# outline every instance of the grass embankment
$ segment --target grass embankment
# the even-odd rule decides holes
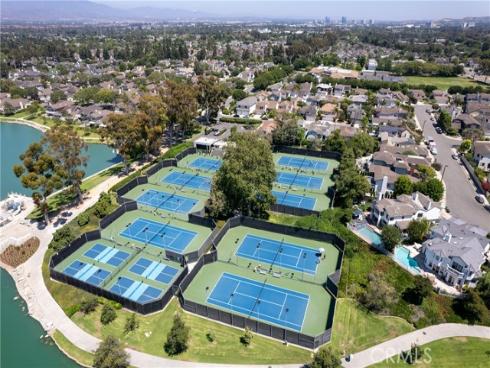
[[[452,299],[433,292],[426,298],[420,306],[416,306],[406,301],[402,296],[405,291],[414,285],[414,277],[395,263],[392,259],[374,250],[358,238],[341,223],[347,221],[351,218],[350,211],[345,211],[338,209],[323,212],[320,218],[313,216],[304,218],[274,214],[269,220],[275,222],[279,222],[306,228],[316,229],[321,231],[335,233],[345,240],[346,244],[342,267],[341,279],[339,287],[339,297],[355,298],[365,289],[369,282],[368,276],[375,271],[381,272],[386,282],[396,290],[396,295],[400,296],[396,302],[388,307],[384,314],[403,318],[418,329],[429,325],[447,322],[465,322],[452,310]]]
[[[465,366],[475,368],[489,368],[490,354],[489,340],[485,339],[465,337],[458,337],[456,338],[449,338],[440,340],[421,346],[421,350],[426,352],[415,365],[411,365],[399,360],[399,356],[394,356],[388,361],[371,366],[371,368],[399,368],[415,366],[422,368],[434,367],[455,368],[459,368]]]
[[[480,84],[468,78],[462,77],[433,77],[411,76],[404,77],[407,84],[414,85],[431,85],[435,86],[440,90],[447,90],[450,86],[471,87],[475,87]]]
[[[79,348],[70,342],[60,331],[56,330],[53,334],[52,337],[55,342],[60,349],[68,356],[72,359],[81,364],[88,367],[91,367],[93,363],[93,354],[85,351]]]

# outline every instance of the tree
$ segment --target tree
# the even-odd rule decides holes
[[[167,340],[164,345],[164,349],[170,356],[177,355],[187,350],[187,344],[189,336],[189,328],[187,327],[179,314],[175,314],[173,321],[173,324],[167,336]]]
[[[222,165],[216,174],[212,184],[210,205],[212,216],[227,216],[237,212],[258,217],[267,217],[267,211],[274,202],[274,198],[272,194],[272,187],[276,174],[271,148],[267,140],[254,133],[235,133],[230,139],[230,143],[227,147]]]
[[[93,368],[125,368],[129,367],[129,355],[125,352],[123,347],[119,340],[114,337],[109,335],[101,342],[94,355]]]
[[[437,122],[438,124],[444,131],[449,132],[452,130],[452,124],[451,126],[452,121],[451,116],[448,112],[444,111],[441,111],[438,118]]]
[[[32,197],[36,205],[42,213],[46,224],[49,223],[49,206],[47,201],[48,197],[55,191],[62,188],[63,182],[64,169],[60,164],[49,152],[48,148],[43,141],[37,143],[32,143],[24,153],[19,156],[22,161],[23,165],[13,165],[14,174],[21,180],[23,187],[33,190]]]
[[[481,297],[479,295],[475,290],[471,288],[467,288],[464,292],[462,298],[455,299],[454,304],[454,308],[458,313],[460,315],[471,323],[481,323],[487,321],[490,317],[490,313]]]
[[[339,128],[330,134],[325,141],[323,148],[324,151],[329,151],[343,153],[346,149],[347,145],[345,139],[341,136]]]
[[[426,179],[433,178],[436,176],[436,172],[435,172],[434,168],[431,167],[423,164],[420,164],[416,165],[416,168],[419,173],[420,177],[424,180]]]
[[[65,186],[70,186],[72,191],[76,194],[79,201],[83,200],[81,185],[86,172],[83,169],[87,164],[88,157],[81,155],[82,151],[88,149],[87,145],[80,137],[72,126],[66,125],[58,125],[47,131],[42,139],[49,146],[49,152],[58,163],[62,169],[62,175]]]
[[[407,231],[409,237],[409,241],[413,243],[415,242],[419,243],[423,242],[430,229],[430,223],[427,219],[423,218],[419,220],[411,220],[408,226]]]
[[[413,184],[411,180],[410,180],[408,176],[403,175],[399,177],[395,180],[394,187],[394,192],[395,196],[397,196],[403,194],[409,194],[413,193]]]
[[[58,102],[66,99],[66,96],[64,92],[60,90],[56,89],[55,91],[54,89],[50,96],[50,101],[55,104]]]
[[[413,364],[417,364],[417,361],[421,358],[423,354],[422,350],[416,343],[412,344],[410,350],[408,351],[402,352],[401,355],[402,359],[407,363],[411,365]]]
[[[461,153],[465,153],[469,151],[471,149],[472,145],[472,144],[471,140],[467,139],[465,140],[463,140],[463,141],[458,148],[458,151]]]
[[[148,161],[151,153],[159,153],[158,151],[160,147],[163,134],[167,121],[165,105],[159,96],[145,95],[140,98],[138,105],[139,112],[135,114],[134,119],[140,131],[140,144]]]
[[[420,182],[415,185],[415,189],[424,194],[428,196],[433,200],[437,202],[441,200],[443,196],[444,192],[444,187],[440,179],[435,178],[431,178]]]
[[[74,98],[77,103],[81,105],[86,105],[95,100],[97,92],[98,92],[98,88],[94,87],[85,87],[87,88],[82,88],[79,90],[74,94]]]
[[[166,107],[170,137],[172,143],[174,130],[176,128],[185,134],[192,132],[194,121],[197,114],[197,105],[196,92],[192,85],[186,82],[167,81],[164,89],[160,91],[161,96]]]
[[[415,282],[413,287],[407,288],[403,294],[403,298],[409,302],[416,305],[421,305],[424,299],[431,294],[432,290],[432,285],[429,279],[421,276],[415,276]]]
[[[375,138],[374,138],[365,132],[362,131],[355,134],[347,143],[347,144],[353,151],[356,158],[362,157],[372,153],[377,149],[378,144]]]
[[[329,347],[322,347],[314,354],[312,362],[308,364],[308,368],[341,368],[341,361],[337,353],[336,353]]]
[[[303,133],[302,129],[298,125],[296,119],[290,118],[283,118],[278,120],[278,124],[272,133],[272,141],[274,145],[280,145],[291,146],[298,145],[301,141],[303,137]]]
[[[105,304],[102,309],[100,320],[103,325],[106,325],[110,323],[116,319],[117,315],[115,310],[111,305],[107,304]]]
[[[347,150],[343,155],[339,166],[335,181],[336,195],[336,199],[342,207],[347,208],[352,207],[354,203],[357,203],[364,199],[366,193],[370,191],[371,187],[366,177],[361,174],[358,169],[352,152],[351,150]]]
[[[207,124],[209,124],[211,117],[215,118],[226,99],[227,95],[225,87],[221,84],[217,78],[213,77],[200,77],[197,84],[197,100],[200,106],[204,111]]]
[[[79,311],[85,314],[88,314],[94,311],[98,305],[98,302],[96,298],[95,297],[91,297],[90,299],[85,300],[81,302]]]
[[[111,104],[115,102],[117,97],[117,93],[111,89],[103,88],[99,90],[98,90],[93,97],[94,101],[101,103]]]
[[[395,226],[391,225],[387,225],[383,227],[381,237],[382,237],[384,248],[392,252],[394,248],[395,248],[395,246],[399,244],[401,240],[401,233],[399,229]]]
[[[105,126],[100,131],[101,138],[111,147],[117,150],[118,154],[122,157],[127,172],[129,168],[129,160],[136,157],[140,151],[138,148],[141,138],[140,131],[136,121],[132,119],[130,115],[124,114],[109,114],[105,120]]]
[[[394,287],[384,280],[382,273],[377,271],[368,275],[368,284],[365,291],[360,294],[360,301],[368,310],[375,312],[380,312],[384,310],[389,306],[396,303],[398,300],[398,295]]]
[[[137,320],[136,315],[137,314],[133,313],[128,317],[127,317],[124,328],[124,333],[127,334],[130,332],[135,331],[139,326],[139,321]]]

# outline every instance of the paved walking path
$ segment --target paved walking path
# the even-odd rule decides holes
[[[405,334],[365,350],[357,353],[353,354],[350,362],[342,361],[344,368],[360,368],[369,366],[383,361],[391,357],[398,355],[403,351],[408,351],[413,343],[423,345],[441,339],[453,337],[474,337],[490,339],[490,327],[465,325],[465,324],[446,323],[432,326]]]
[[[18,221],[2,229],[3,235],[10,235],[23,236],[28,233],[39,238],[40,246],[37,252],[26,262],[15,269],[1,264],[13,277],[20,295],[27,303],[30,315],[41,323],[44,329],[50,333],[58,330],[72,343],[85,351],[92,352],[97,348],[100,340],[84,331],[68,318],[53,298],[47,289],[42,276],[42,263],[50,241],[55,230],[53,223],[44,229],[38,229],[36,224],[29,224],[24,221]],[[490,339],[490,328],[484,327],[455,324],[444,324],[430,327],[401,336],[356,354],[351,362],[343,362],[346,368],[366,367],[410,348],[411,344],[415,342],[421,344],[447,337],[462,336],[469,336],[482,337]],[[130,362],[132,366],[140,368],[158,368],[162,367],[173,368],[189,368],[193,367],[212,368],[219,368],[230,367],[230,364],[216,364],[200,363],[172,360],[147,354],[131,349],[126,349],[130,356]],[[71,214],[67,221],[69,221],[95,203],[101,193],[106,191],[122,178],[113,176],[94,188],[89,193],[90,197],[77,207],[69,210]],[[275,365],[279,368],[293,368],[303,366],[299,364]],[[270,367],[270,365],[254,365],[255,368],[264,367]]]

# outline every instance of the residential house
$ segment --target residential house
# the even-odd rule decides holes
[[[254,113],[256,108],[257,100],[255,96],[251,96],[243,99],[237,102],[236,111],[238,116],[241,117],[247,117]]]
[[[422,248],[422,253],[424,256],[424,266],[451,286],[462,286],[466,284],[474,285],[482,275],[481,267],[486,262],[486,258],[490,245],[489,239],[486,236],[486,231],[477,227],[467,224],[463,220],[453,219],[448,220],[442,219],[436,226],[432,228],[429,239],[424,242]]]
[[[377,200],[373,203],[371,214],[372,221],[379,227],[387,225],[397,226],[400,230],[404,230],[408,227],[409,223],[413,220],[425,219],[431,221],[439,220],[441,212],[440,204],[431,200],[428,196],[415,191],[412,195],[400,195],[395,199],[391,199],[385,198]]]
[[[490,141],[475,141],[473,149],[473,158],[478,165],[478,167],[486,172],[490,172]]]

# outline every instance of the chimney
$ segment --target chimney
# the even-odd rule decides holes
[[[412,197],[413,201],[418,201],[418,190],[417,192],[413,192],[412,195]]]

